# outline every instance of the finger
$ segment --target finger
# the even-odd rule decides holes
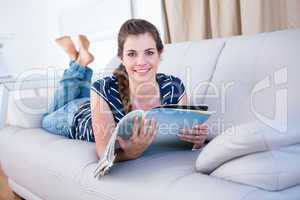
[[[186,141],[194,143],[203,143],[206,139],[206,137],[193,136],[179,135],[178,135],[180,139]]]
[[[194,144],[192,148],[194,150],[200,149],[203,145],[204,144]]]
[[[180,138],[180,140],[192,143],[196,144],[200,144],[204,143],[204,140],[196,140],[184,138]]]
[[[196,127],[191,128],[191,130],[201,131],[205,131],[208,132],[208,129],[206,128],[196,126]]]
[[[150,124],[150,126],[147,133],[147,136],[146,136],[148,140],[151,140],[155,134],[156,132],[157,125],[156,120],[152,118]]]
[[[156,120],[153,120],[152,129],[151,130],[149,143],[151,144],[155,138],[157,131],[157,124]]]
[[[139,126],[138,121],[138,116],[136,116],[138,115],[134,116],[133,129],[132,128],[133,132],[131,138],[136,138],[138,135],[138,130]]]
[[[144,137],[147,139],[148,139],[150,134],[151,134],[152,126],[152,119],[147,119],[145,123],[146,125],[146,129],[144,133]]]
[[[199,131],[204,133],[204,132],[208,133],[208,129],[204,128],[192,128],[192,130]]]
[[[117,136],[117,140],[120,145],[120,146],[122,149],[126,149],[127,143],[124,139],[119,136]]]
[[[140,131],[139,136],[139,137],[143,139],[147,137],[149,129],[150,129],[151,124],[151,120],[149,119],[144,119],[144,126],[143,131]]]
[[[178,136],[182,138],[190,139],[193,140],[197,140],[206,139],[207,137],[207,135],[204,135],[200,134],[202,135],[197,135],[183,134],[179,134]]]
[[[181,134],[188,135],[208,135],[208,131],[206,130],[192,129],[181,129],[180,132]]]
[[[184,128],[180,129],[180,131],[181,133],[192,134],[195,132],[200,131],[199,129],[193,128]]]
[[[147,119],[144,119],[144,129],[146,129],[142,131],[141,129],[138,136],[135,140],[135,142],[139,143],[140,144],[148,146],[149,142],[148,135],[149,135],[149,131],[151,127],[151,120]]]
[[[195,141],[190,139],[184,138],[180,138],[180,140],[192,143],[195,143]]]
[[[194,126],[194,128],[199,129],[208,129],[208,125],[204,123],[202,124],[198,124]]]
[[[141,124],[141,128],[139,134],[140,135],[144,135],[145,119],[144,113],[143,115],[142,113]]]
[[[192,135],[194,131],[195,132],[197,130],[185,128],[184,129],[180,129],[179,133],[180,132],[181,134],[185,134],[188,135],[186,134]]]

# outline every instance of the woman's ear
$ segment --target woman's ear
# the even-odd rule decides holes
[[[124,65],[123,58],[121,56],[117,56],[118,59],[120,63]]]
[[[158,52],[160,56],[161,55],[162,55],[164,51],[164,49],[162,49]]]
[[[159,57],[161,61],[162,59],[163,55],[162,57],[163,52],[162,50],[159,54]]]
[[[117,56],[117,59],[121,62],[122,62],[122,58],[119,56]]]

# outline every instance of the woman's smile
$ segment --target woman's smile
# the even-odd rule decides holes
[[[139,75],[146,75],[151,69],[151,67],[144,67],[140,68],[142,67],[138,67],[132,70]]]

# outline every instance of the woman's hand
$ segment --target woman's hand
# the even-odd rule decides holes
[[[145,120],[144,115],[142,117],[141,124],[141,128],[139,132],[138,122],[138,118],[136,115],[134,118],[134,122],[132,135],[129,140],[125,140],[118,136],[117,139],[123,151],[124,156],[128,159],[135,159],[139,157],[150,145],[153,141],[155,137],[156,131],[156,121],[153,119],[149,120]],[[144,130],[145,124],[149,124],[148,129],[147,127],[146,131]]]
[[[198,149],[203,146],[204,143],[208,136],[208,128],[206,124],[199,124],[190,129],[181,129],[181,134],[178,134],[178,136],[181,140],[193,143],[193,149]]]

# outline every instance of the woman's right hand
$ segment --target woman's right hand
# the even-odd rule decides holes
[[[138,118],[136,115],[134,118],[133,130],[132,135],[129,140],[125,140],[118,136],[117,139],[123,151],[124,156],[128,159],[135,159],[137,158],[150,146],[154,139],[156,134],[156,121],[153,119],[149,120],[145,120],[144,114],[142,117],[140,132],[139,129],[138,122]],[[145,124],[149,124],[148,128],[144,131]]]

